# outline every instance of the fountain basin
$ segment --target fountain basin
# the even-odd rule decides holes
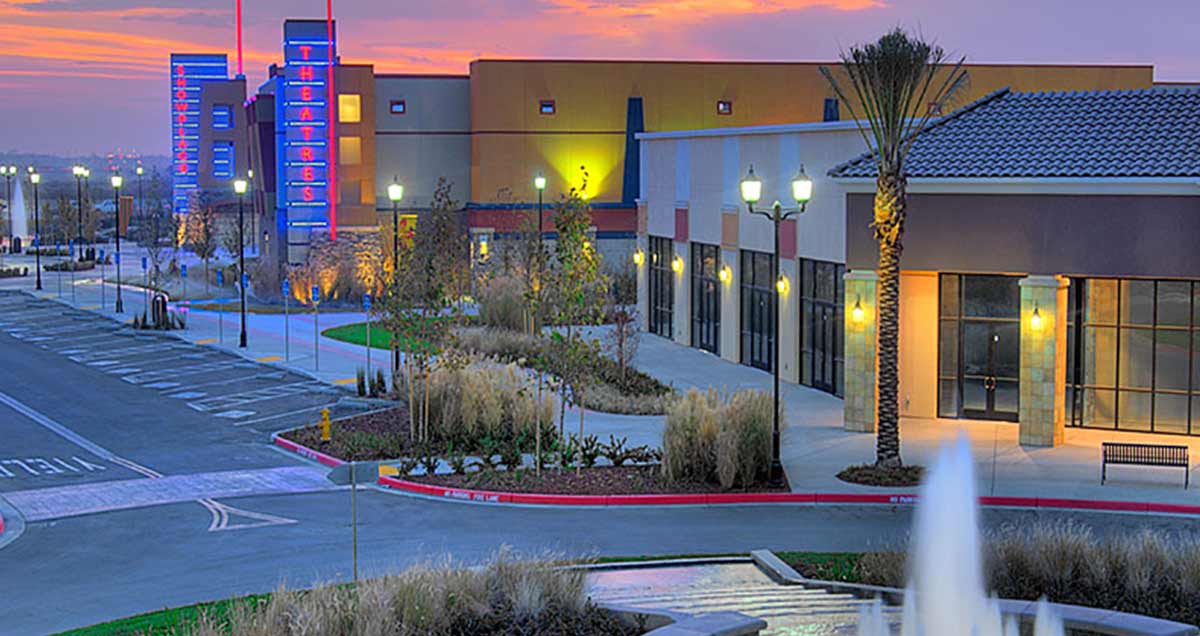
[[[1060,617],[1069,636],[1200,636],[1200,627],[1157,618],[1083,606],[1049,603],[1052,610]],[[906,592],[898,588],[809,579],[802,576],[769,550],[755,550],[750,554],[755,564],[777,582],[783,585],[802,585],[806,587],[823,589],[836,593],[848,593],[864,599],[880,598],[886,605],[901,606]],[[1003,615],[1016,617],[1024,627],[1032,625],[1039,605],[1036,601],[1002,599],[998,602]]]

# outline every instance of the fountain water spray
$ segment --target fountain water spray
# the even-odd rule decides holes
[[[902,609],[901,636],[1019,636],[1016,618],[1002,616],[997,598],[987,595],[984,580],[978,505],[974,467],[968,443],[961,436],[956,443],[944,445],[922,489],[914,520],[914,533],[910,556],[910,580]],[[860,609],[858,636],[890,636],[891,630],[878,600]],[[1063,625],[1044,600],[1039,604],[1033,636],[1063,636]]]

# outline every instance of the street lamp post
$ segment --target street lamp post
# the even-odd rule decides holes
[[[144,214],[144,202],[142,186],[142,177],[144,170],[139,164],[136,169],[138,204],[138,215],[140,219]]]
[[[16,166],[4,166],[0,165],[0,174],[4,175],[6,183],[6,203],[8,214],[9,236],[9,250],[12,251],[14,233],[13,226],[12,181],[16,174]]]
[[[398,279],[399,233],[398,218],[398,205],[403,197],[404,189],[403,185],[394,182],[387,187],[387,193],[392,205],[393,236],[392,273],[392,279],[394,286],[392,293],[395,294],[398,289],[397,283]],[[396,335],[393,332],[391,340],[392,368],[393,373],[398,373],[400,366],[400,358]]]
[[[114,254],[116,269],[116,290],[115,313],[123,313],[123,307],[121,277],[120,218],[120,192],[123,182],[123,178],[118,174],[114,174],[111,178],[111,183],[114,192],[115,228],[115,250]]]
[[[538,214],[538,223],[537,227],[538,239],[539,259],[542,247],[543,233],[543,195],[546,185],[546,178],[540,173],[534,178],[534,186],[538,194],[537,210]]]
[[[246,313],[246,284],[247,280],[244,263],[245,246],[244,241],[244,197],[246,193],[248,184],[245,179],[234,180],[234,189],[238,199],[238,228],[239,250],[238,258],[239,264],[240,288],[240,304],[241,318],[239,342],[239,348],[247,348]]]
[[[759,202],[762,192],[762,181],[755,174],[751,165],[747,175],[740,183],[741,196],[751,214],[755,214],[773,221],[774,245],[772,270],[776,288],[775,293],[773,331],[773,416],[772,459],[769,478],[771,486],[783,486],[783,475],[781,460],[781,443],[779,389],[780,377],[780,296],[786,287],[779,273],[779,258],[780,248],[779,231],[781,223],[804,212],[812,193],[812,182],[801,167],[792,182],[792,193],[798,207],[785,209],[778,200],[773,203],[770,211],[755,209],[755,204]]]
[[[40,207],[38,195],[38,185],[40,182],[40,174],[31,171],[29,177],[30,182],[32,186],[35,211],[35,259],[36,279],[35,290],[42,290],[42,281],[40,261],[40,254],[41,250],[40,239]]]
[[[83,216],[82,191],[83,167],[77,165],[72,168],[72,172],[77,182],[77,232],[76,243],[82,246],[83,242]]]

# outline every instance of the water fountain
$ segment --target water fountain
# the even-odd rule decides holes
[[[19,178],[13,180],[13,192],[11,204],[11,221],[12,225],[10,236],[22,238],[22,242],[27,243],[30,235],[29,228],[28,213],[24,201],[24,196],[22,190],[22,180]]]
[[[996,598],[987,594],[984,584],[979,515],[974,466],[968,443],[961,437],[956,443],[944,445],[923,487],[915,515],[913,540],[910,554],[911,572],[902,612],[900,636],[1019,636],[1016,617],[1003,617]],[[878,601],[860,610],[858,636],[890,636],[891,628]],[[1034,625],[1034,636],[1064,636],[1063,625],[1044,600],[1039,606]]]

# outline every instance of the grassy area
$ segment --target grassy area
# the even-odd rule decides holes
[[[224,616],[234,607],[239,604],[258,604],[266,601],[271,595],[251,595],[249,596],[208,602],[151,612],[65,632],[57,636],[176,636],[198,619],[202,611],[214,616]]]
[[[323,330],[322,335],[332,339],[358,345],[365,346],[367,333],[366,322],[348,324]],[[375,349],[390,350],[391,344],[391,334],[374,322],[371,328],[371,348]]]
[[[270,598],[269,593],[201,603],[147,613],[61,633],[56,636],[178,636],[197,619],[202,611],[219,616],[224,616],[237,604],[262,604]],[[799,571],[807,565],[829,573],[819,577],[800,571],[806,576],[828,580],[858,582],[856,566],[861,554],[854,553],[778,552],[779,556]],[[634,563],[659,560],[745,556],[741,553],[712,554],[643,555],[629,556],[599,557],[592,561],[599,564],[622,563]]]

